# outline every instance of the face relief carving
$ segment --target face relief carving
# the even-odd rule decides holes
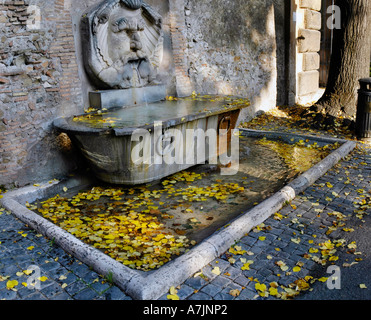
[[[89,46],[90,56],[87,61],[86,68],[91,77],[95,82],[110,88],[121,88],[140,87],[152,84],[159,84],[156,79],[157,71],[162,59],[162,46],[161,17],[150,7],[140,0],[111,0],[103,3],[83,20],[83,24],[89,23],[89,34],[90,38],[89,42],[84,44]]]

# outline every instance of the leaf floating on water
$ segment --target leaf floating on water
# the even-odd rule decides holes
[[[263,138],[257,143],[268,147],[279,154],[281,158],[283,158],[286,164],[292,169],[298,172],[304,172],[311,168],[315,164],[322,160],[326,156],[328,155],[328,148],[318,146],[316,142],[311,145],[305,145],[305,143],[302,139],[294,144],[289,144],[278,141],[274,141]]]
[[[187,228],[194,228],[201,223],[199,216],[191,217],[187,224],[169,223],[176,228],[167,228],[165,220],[170,220],[175,217],[169,213],[169,197],[175,198],[177,203],[174,209],[184,205],[184,213],[193,213],[194,208],[184,204],[194,202],[201,202],[210,199],[222,201],[245,190],[237,183],[216,183],[207,186],[197,187],[188,183],[203,179],[204,174],[186,171],[181,171],[162,181],[160,189],[151,189],[146,186],[128,188],[110,187],[112,188],[94,187],[89,190],[82,191],[68,198],[62,195],[57,195],[35,205],[25,204],[32,210],[38,211],[41,215],[88,244],[103,251],[111,257],[132,268],[146,271],[158,268],[176,256],[185,252],[188,247],[197,243],[193,240],[186,238]],[[236,255],[247,252],[241,249],[236,251]],[[214,217],[204,217],[210,221]],[[22,232],[22,236],[28,236]]]

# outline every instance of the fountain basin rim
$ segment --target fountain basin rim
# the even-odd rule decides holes
[[[142,129],[150,131],[154,129],[155,126],[153,122],[135,126],[96,128],[86,125],[80,123],[76,124],[71,121],[75,117],[90,115],[96,115],[98,112],[92,112],[88,113],[84,113],[67,117],[62,117],[56,118],[53,122],[53,127],[60,131],[68,134],[81,135],[108,135],[121,136],[132,135],[133,132],[138,129]],[[237,100],[241,99],[245,100],[245,104],[231,104],[231,102],[225,104],[221,107],[199,112],[195,112],[172,118],[165,119],[161,119],[160,114],[158,121],[160,121],[163,129],[165,129],[184,123],[217,115],[245,108],[250,105],[249,100],[246,98],[238,96],[224,96],[227,98]],[[138,107],[145,107],[145,104],[131,106],[117,107],[108,110],[107,112],[115,111],[119,109],[136,112]],[[223,97],[219,95],[218,97]]]

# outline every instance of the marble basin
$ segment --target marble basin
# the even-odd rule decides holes
[[[195,165],[205,163],[228,151],[230,144],[232,132],[236,125],[241,108],[249,107],[249,100],[240,97],[207,95],[205,96],[192,96],[184,98],[177,98],[169,97],[165,100],[131,106],[100,110],[75,116],[58,118],[53,123],[57,130],[68,134],[73,143],[79,148],[91,167],[97,178],[105,182],[116,184],[132,185],[145,183],[162,178]],[[226,144],[219,143],[222,136]]]

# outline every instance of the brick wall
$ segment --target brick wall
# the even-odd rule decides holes
[[[63,0],[47,1],[32,1],[32,7],[29,1],[6,1],[0,2],[0,161],[0,185],[21,185],[53,176],[62,175],[74,166],[73,162],[69,162],[60,152],[51,124],[54,118],[64,113],[72,113],[82,108],[81,101],[81,91],[78,77],[69,8],[65,5]]]

